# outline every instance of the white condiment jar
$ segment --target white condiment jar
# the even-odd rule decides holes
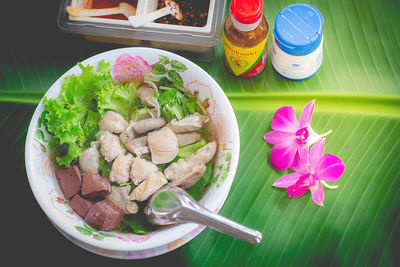
[[[295,80],[304,80],[314,75],[321,66],[323,54],[323,37],[322,33],[324,20],[322,14],[313,6],[306,4],[295,4],[286,7],[277,16],[275,22],[275,27],[273,32],[274,36],[274,40],[271,55],[272,64],[275,70],[282,76],[288,79]]]

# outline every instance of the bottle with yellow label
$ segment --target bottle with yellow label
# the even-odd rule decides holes
[[[225,21],[223,30],[225,58],[225,64],[228,70],[236,76],[246,78],[255,76],[263,71],[266,65],[268,52],[267,41],[269,30],[268,24],[263,12],[264,3],[263,0],[232,0],[230,7],[230,14]]]

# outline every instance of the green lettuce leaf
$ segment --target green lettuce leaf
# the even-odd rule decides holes
[[[44,98],[44,104],[46,113],[45,118],[47,122],[46,126],[48,130],[52,135],[52,139],[50,141],[50,147],[55,154],[58,163],[67,167],[77,158],[81,155],[84,141],[85,141],[85,137],[84,132],[81,126],[83,121],[84,117],[80,108],[70,104],[63,104],[59,101],[55,99],[50,99]]]
[[[125,119],[128,120],[132,110],[138,101],[136,93],[136,89],[138,88],[139,84],[138,82],[126,83],[125,82],[115,85],[111,84],[107,84],[101,88],[96,92],[96,97],[98,109],[102,111],[107,110],[112,110],[117,112],[124,116]]]
[[[188,158],[192,155],[200,148],[206,145],[206,141],[203,139],[201,139],[195,143],[188,145],[180,147],[179,148],[178,157],[181,158],[187,159]]]
[[[64,78],[60,93],[57,99],[49,99],[45,97],[43,101],[44,105],[44,111],[41,117],[42,122],[51,137],[49,144],[51,149],[55,154],[57,163],[62,166],[68,167],[80,157],[84,149],[95,139],[95,135],[98,130],[98,122],[102,117],[102,113],[97,107],[96,92],[104,87],[113,86],[113,82],[110,72],[110,64],[101,60],[96,71],[93,66],[83,66],[80,62],[78,65],[82,71],[80,75],[71,75]]]

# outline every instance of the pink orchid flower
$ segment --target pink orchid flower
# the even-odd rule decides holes
[[[133,57],[126,53],[125,53],[118,57],[112,71],[115,80],[119,82],[126,82],[143,81],[145,76],[149,75],[151,71],[151,67],[141,56],[137,56]]]
[[[287,190],[289,197],[298,197],[310,190],[311,192],[313,201],[318,205],[323,206],[324,194],[322,185],[332,189],[337,187],[328,185],[325,181],[336,181],[342,174],[344,172],[345,166],[342,160],[335,155],[327,154],[323,154],[325,139],[321,139],[310,149],[307,147],[299,150],[299,159],[296,165],[291,167],[296,172],[281,177],[274,182],[273,186],[283,188],[287,188]]]
[[[269,132],[264,135],[264,140],[273,145],[271,152],[270,159],[271,164],[275,169],[280,170],[290,168],[294,162],[299,150],[302,148],[310,146],[332,131],[329,131],[323,135],[319,135],[312,130],[311,125],[312,115],[314,108],[315,100],[313,100],[305,106],[298,122],[292,105],[279,108],[276,112],[272,120],[271,125],[273,131]]]

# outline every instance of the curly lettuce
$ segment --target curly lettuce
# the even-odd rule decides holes
[[[132,112],[134,107],[138,102],[138,99],[136,94],[136,90],[140,84],[137,82],[131,82],[129,83],[124,82],[111,86],[105,86],[96,92],[96,98],[99,111],[112,110],[117,112],[121,114],[127,121]]]
[[[136,94],[137,83],[125,83],[114,85],[111,73],[111,68],[109,63],[101,60],[96,69],[91,65],[84,66],[80,63],[76,64],[83,70],[80,75],[71,75],[64,78],[60,93],[57,99],[49,99],[45,97],[43,101],[44,105],[44,115],[46,130],[50,133],[51,137],[49,145],[55,155],[57,163],[61,166],[68,167],[80,157],[84,149],[88,147],[91,141],[95,140],[95,135],[98,131],[98,123],[103,117],[104,111],[109,110],[113,110],[122,114],[125,118],[129,117],[129,113],[137,99]]]

